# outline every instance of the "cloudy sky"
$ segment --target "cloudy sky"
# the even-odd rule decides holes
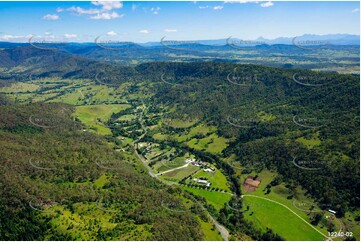
[[[223,39],[231,36],[246,39],[256,39],[261,36],[265,38],[290,37],[306,34],[327,34],[346,33],[359,35],[360,25],[359,2],[249,2],[243,1],[209,2],[114,2],[0,2],[0,41],[27,42],[31,36],[48,40],[54,39],[78,42],[92,42],[98,36],[106,36],[110,39],[125,41],[143,42],[158,41],[165,36],[170,39],[185,40]]]

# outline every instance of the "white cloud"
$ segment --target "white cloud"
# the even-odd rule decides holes
[[[32,37],[32,35],[22,36],[24,35],[10,35],[7,34],[0,36],[0,41],[8,41],[12,42],[10,41],[19,42],[28,42],[30,37]]]
[[[64,11],[64,9],[59,7],[56,9],[56,13],[57,11],[59,13]]]
[[[113,31],[110,31],[106,34],[112,36],[118,35],[117,34],[117,33]]]
[[[149,10],[152,12],[154,13],[152,14],[158,14],[160,9],[160,7],[154,7],[156,8],[153,7]]]
[[[132,4],[132,11],[136,11],[138,6],[134,4]]]
[[[1,40],[7,40],[5,41],[14,40],[25,38],[25,36],[20,36],[8,35],[4,35],[0,37]]]
[[[73,7],[66,9],[69,11],[74,12],[80,15],[87,14],[91,15],[96,14],[98,14],[102,12],[101,10],[97,9],[84,9],[80,7],[74,7],[73,5]]]
[[[64,34],[64,37],[67,38],[75,38],[78,36],[75,34],[66,34],[68,33]]]
[[[139,31],[140,33],[149,34],[149,31],[147,30],[141,30]]]
[[[120,15],[118,13],[114,12],[110,13],[98,13],[97,15],[89,17],[92,19],[96,19],[97,20],[102,19],[106,20],[120,18],[124,17],[124,14]]]
[[[177,32],[177,29],[166,29],[163,31],[168,32]]]
[[[42,19],[46,20],[55,21],[59,19],[59,16],[55,14],[48,14],[42,17],[44,18]]]
[[[351,11],[352,13],[357,12],[359,12],[359,8],[356,8]]]
[[[213,10],[222,10],[223,8],[223,6],[215,6],[214,5]]]
[[[270,7],[274,5],[275,4],[271,1],[263,2],[263,3],[258,0],[225,0],[224,3],[238,3],[242,4],[247,3],[253,3],[257,4],[262,7]]]
[[[153,7],[149,10],[152,11],[159,11],[160,9],[160,7],[153,8]]]
[[[43,34],[48,35],[52,34],[50,33],[52,32],[46,32]]]
[[[258,0],[227,0],[223,2],[226,3],[242,3],[240,4],[245,3],[249,3],[251,2],[258,3]]]
[[[113,9],[118,9],[123,7],[123,6],[122,2],[118,1],[93,1],[92,4],[98,6],[102,6],[102,9],[109,11]]]
[[[271,1],[266,2],[259,5],[262,7],[270,7],[274,5]]]
[[[94,1],[93,1],[92,4],[96,6],[100,6],[102,8],[96,8],[84,9],[80,7],[72,7],[67,9],[67,11],[73,12],[77,14],[78,15],[91,15],[89,19],[97,19],[95,20],[103,19],[107,20],[110,19],[121,18],[126,15],[122,14],[121,15],[114,11],[110,12],[110,10],[115,9],[122,8],[123,6],[122,2],[117,1],[117,2]]]
[[[209,8],[208,4],[207,6],[199,6],[199,9],[205,9]]]

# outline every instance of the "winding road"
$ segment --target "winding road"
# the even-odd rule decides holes
[[[145,103],[141,103],[143,104],[143,110],[140,115],[138,120],[144,132],[138,139],[133,141],[132,144],[133,147],[136,155],[141,161],[143,165],[148,171],[150,175],[166,185],[170,185],[159,178],[157,175],[161,174],[160,173],[156,174],[153,173],[151,169],[146,163],[146,159],[143,158],[138,152],[135,146],[136,142],[140,140],[146,135],[147,131],[146,127],[144,125],[143,120],[143,116],[146,109]],[[224,241],[228,241],[229,233],[227,229],[216,221],[212,216],[206,209],[202,204],[199,204],[201,207],[207,214],[211,221],[218,230],[220,233]],[[177,167],[179,168],[175,168],[175,169],[184,168],[182,167]]]

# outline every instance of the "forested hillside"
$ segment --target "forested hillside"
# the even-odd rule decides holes
[[[172,206],[187,201],[189,208],[197,206],[188,195],[187,199],[179,189],[168,188],[147,175],[143,168],[135,162],[136,158],[116,152],[109,148],[104,138],[82,131],[81,124],[69,118],[74,109],[70,105],[56,104],[32,104],[30,105],[1,105],[0,130],[1,141],[0,202],[0,239],[5,240],[75,240],[79,239],[96,240],[175,240],[199,240],[203,237],[198,219],[191,212],[176,213],[172,212]],[[42,122],[42,127],[33,124]],[[28,122],[30,118],[34,123]]]

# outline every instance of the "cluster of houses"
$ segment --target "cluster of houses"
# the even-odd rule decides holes
[[[194,178],[193,181],[195,181],[201,184],[207,185],[206,186],[206,187],[210,187],[211,183],[207,181],[208,180]]]
[[[184,162],[189,163],[190,163],[194,166],[200,167],[202,168],[206,166],[206,163],[201,161],[198,161],[193,158],[189,158]]]
[[[191,163],[193,166],[194,161],[195,162],[197,161],[193,158],[189,158],[184,161],[188,164],[189,163]]]
[[[199,168],[204,168],[203,170],[206,172],[215,172],[215,168],[211,167],[208,167],[207,163],[206,162],[198,161],[193,158],[189,158],[185,160],[186,163],[190,163],[194,166],[201,167]]]

